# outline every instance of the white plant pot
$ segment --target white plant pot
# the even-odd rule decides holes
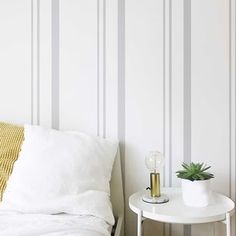
[[[211,196],[210,179],[208,180],[204,180],[192,181],[184,179],[182,179],[182,194],[185,205],[193,207],[204,207],[208,205],[210,201]]]

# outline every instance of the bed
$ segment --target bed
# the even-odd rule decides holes
[[[103,209],[99,201],[100,195],[96,195],[96,192],[87,191],[86,194],[82,193],[79,199],[82,206],[84,201],[87,204],[85,209],[89,208],[87,214],[77,214],[78,211],[71,210],[71,212],[52,212],[52,214],[46,214],[47,211],[28,210],[28,205],[30,206],[31,202],[22,205],[26,211],[22,213],[19,207],[17,209],[17,196],[11,201],[11,195],[14,195],[14,190],[11,180],[19,176],[14,172],[20,165],[16,166],[14,170],[5,194],[7,199],[0,204],[0,236],[64,236],[68,235],[73,236],[106,236],[110,235],[119,236],[124,236],[124,230],[123,224],[124,216],[124,205],[121,168],[119,149],[118,150],[113,165],[110,184],[111,198],[112,209],[115,220],[115,224],[112,226],[106,218],[99,217],[95,214],[90,213],[90,206],[92,208],[98,204],[102,213]],[[90,200],[89,205],[83,196],[83,195],[92,196],[88,194],[93,194],[94,199]],[[43,205],[41,209],[45,209]],[[104,214],[108,213],[104,210]],[[17,186],[19,188],[19,182]],[[56,202],[54,206],[57,206]]]

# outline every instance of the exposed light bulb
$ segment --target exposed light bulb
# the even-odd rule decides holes
[[[149,170],[151,172],[160,172],[160,169],[163,167],[164,163],[164,157],[162,153],[158,151],[150,151],[148,155],[145,158],[145,162],[146,166]]]

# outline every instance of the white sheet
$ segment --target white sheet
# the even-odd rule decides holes
[[[101,219],[91,216],[81,216],[65,214],[52,215],[34,214],[24,214],[0,213],[0,235],[3,236],[106,236],[110,235],[111,226]]]

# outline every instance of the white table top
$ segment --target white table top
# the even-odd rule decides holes
[[[233,214],[235,204],[231,199],[221,194],[213,193],[211,203],[206,207],[197,208],[185,206],[182,197],[181,188],[163,188],[160,192],[169,196],[169,202],[162,204],[153,204],[147,203],[142,200],[142,195],[147,192],[146,190],[136,193],[130,196],[129,201],[129,206],[137,215],[141,209],[143,217],[155,220],[162,222],[173,223],[189,224],[206,223],[219,221],[223,221],[227,213]]]

